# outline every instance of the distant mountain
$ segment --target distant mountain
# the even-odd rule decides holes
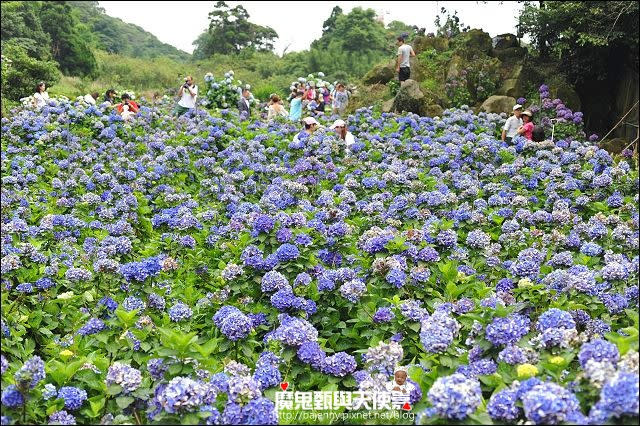
[[[97,1],[73,1],[67,3],[73,8],[74,13],[93,35],[96,47],[105,51],[140,58],[166,57],[176,60],[182,61],[190,59],[191,55],[171,45],[162,42],[155,36],[136,25],[124,22],[120,19],[107,15],[104,9],[100,7]]]

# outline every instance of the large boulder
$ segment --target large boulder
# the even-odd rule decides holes
[[[390,63],[378,65],[369,71],[363,78],[363,82],[368,85],[375,84],[386,84],[395,77],[395,70],[394,63]]]
[[[466,60],[460,56],[454,55],[449,62],[448,68],[446,76],[447,79],[457,78],[460,74],[460,71],[465,68]]]
[[[516,99],[510,96],[492,95],[482,103],[480,109],[487,113],[511,113],[513,107],[516,103]]]
[[[425,81],[428,77],[427,70],[423,67],[417,57],[410,57],[410,69],[411,67],[410,79],[420,82]],[[395,67],[394,70],[395,72]]]
[[[435,116],[441,117],[444,110],[443,107],[437,104],[431,104],[424,106],[421,116],[422,115],[432,117],[437,117]]]
[[[393,110],[397,112],[402,112],[404,111],[419,114],[423,113],[424,105],[424,99],[425,97],[421,90],[418,82],[411,79],[409,79],[402,82],[400,87],[394,99],[393,106]]]
[[[492,49],[492,40],[489,34],[485,32],[480,29],[471,29],[465,33],[464,38],[464,46],[467,51],[473,55],[480,53],[489,54]]]
[[[520,46],[519,45],[518,40],[516,36],[512,34],[501,34],[492,38],[492,44],[494,49],[498,50],[502,50]]]
[[[382,112],[390,112],[393,110],[394,100],[393,98],[383,102],[381,109]]]
[[[507,77],[503,82],[498,92],[499,94],[509,96],[516,98],[523,96],[525,91],[524,87],[525,83],[522,71],[523,71],[523,64],[519,64],[513,67],[511,71]]]
[[[492,56],[497,58],[503,62],[512,63],[523,60],[525,57],[527,52],[526,48],[516,46],[503,49],[492,49]]]
[[[414,38],[412,42],[412,46],[416,54],[432,49],[434,49],[437,51],[446,51],[449,47],[449,40],[443,37],[423,36],[419,36]]]

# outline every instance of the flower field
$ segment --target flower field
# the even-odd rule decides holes
[[[397,366],[405,366],[414,389],[410,396],[412,417],[396,423],[445,424],[571,423],[575,424],[638,423],[638,160],[613,157],[582,135],[538,143],[517,138],[511,147],[496,139],[506,117],[453,108],[438,118],[376,113],[371,108],[358,110],[347,122],[357,141],[350,151],[327,129],[292,143],[299,128],[290,122],[240,121],[236,112],[198,110],[194,116],[169,117],[170,105],[141,106],[138,117],[127,123],[105,107],[53,100],[39,112],[24,109],[2,120],[2,424],[46,423],[71,424],[220,424],[323,423],[275,409],[275,395],[288,383],[288,391],[383,391]],[[344,414],[345,406],[331,409]]]

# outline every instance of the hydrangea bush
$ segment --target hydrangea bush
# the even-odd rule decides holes
[[[216,79],[212,73],[205,74],[204,78],[205,86],[201,96],[201,104],[209,108],[217,108],[222,109],[231,108],[235,108],[241,96],[241,92],[245,88],[250,90],[252,86],[234,78],[234,70],[229,70],[224,74],[224,78],[220,79]],[[251,94],[250,101],[251,104],[256,104],[257,100]]]
[[[282,381],[294,390],[383,390],[398,366],[406,367],[413,389],[410,409],[418,423],[638,423],[638,163],[611,156],[578,133],[553,142],[531,142],[517,136],[510,147],[497,138],[506,115],[474,114],[467,108],[446,110],[440,118],[374,113],[371,108],[358,109],[347,121],[357,141],[348,150],[331,131],[321,129],[298,143],[290,143],[299,129],[288,122],[241,121],[236,112],[199,110],[191,117],[169,118],[171,104],[143,105],[129,124],[102,105],[53,100],[38,112],[25,107],[2,119],[1,336],[2,424],[56,423],[65,424],[271,424],[281,421],[273,401]]]

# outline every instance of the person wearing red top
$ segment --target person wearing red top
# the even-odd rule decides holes
[[[139,111],[139,107],[130,97],[126,92],[121,96],[122,102],[116,105],[116,109],[119,114],[123,116],[123,118],[129,118],[134,115]]]
[[[532,140],[532,133],[534,128],[534,124],[532,121],[532,113],[527,110],[521,113],[523,121],[523,125],[518,128],[517,133],[524,136],[527,140]]]

